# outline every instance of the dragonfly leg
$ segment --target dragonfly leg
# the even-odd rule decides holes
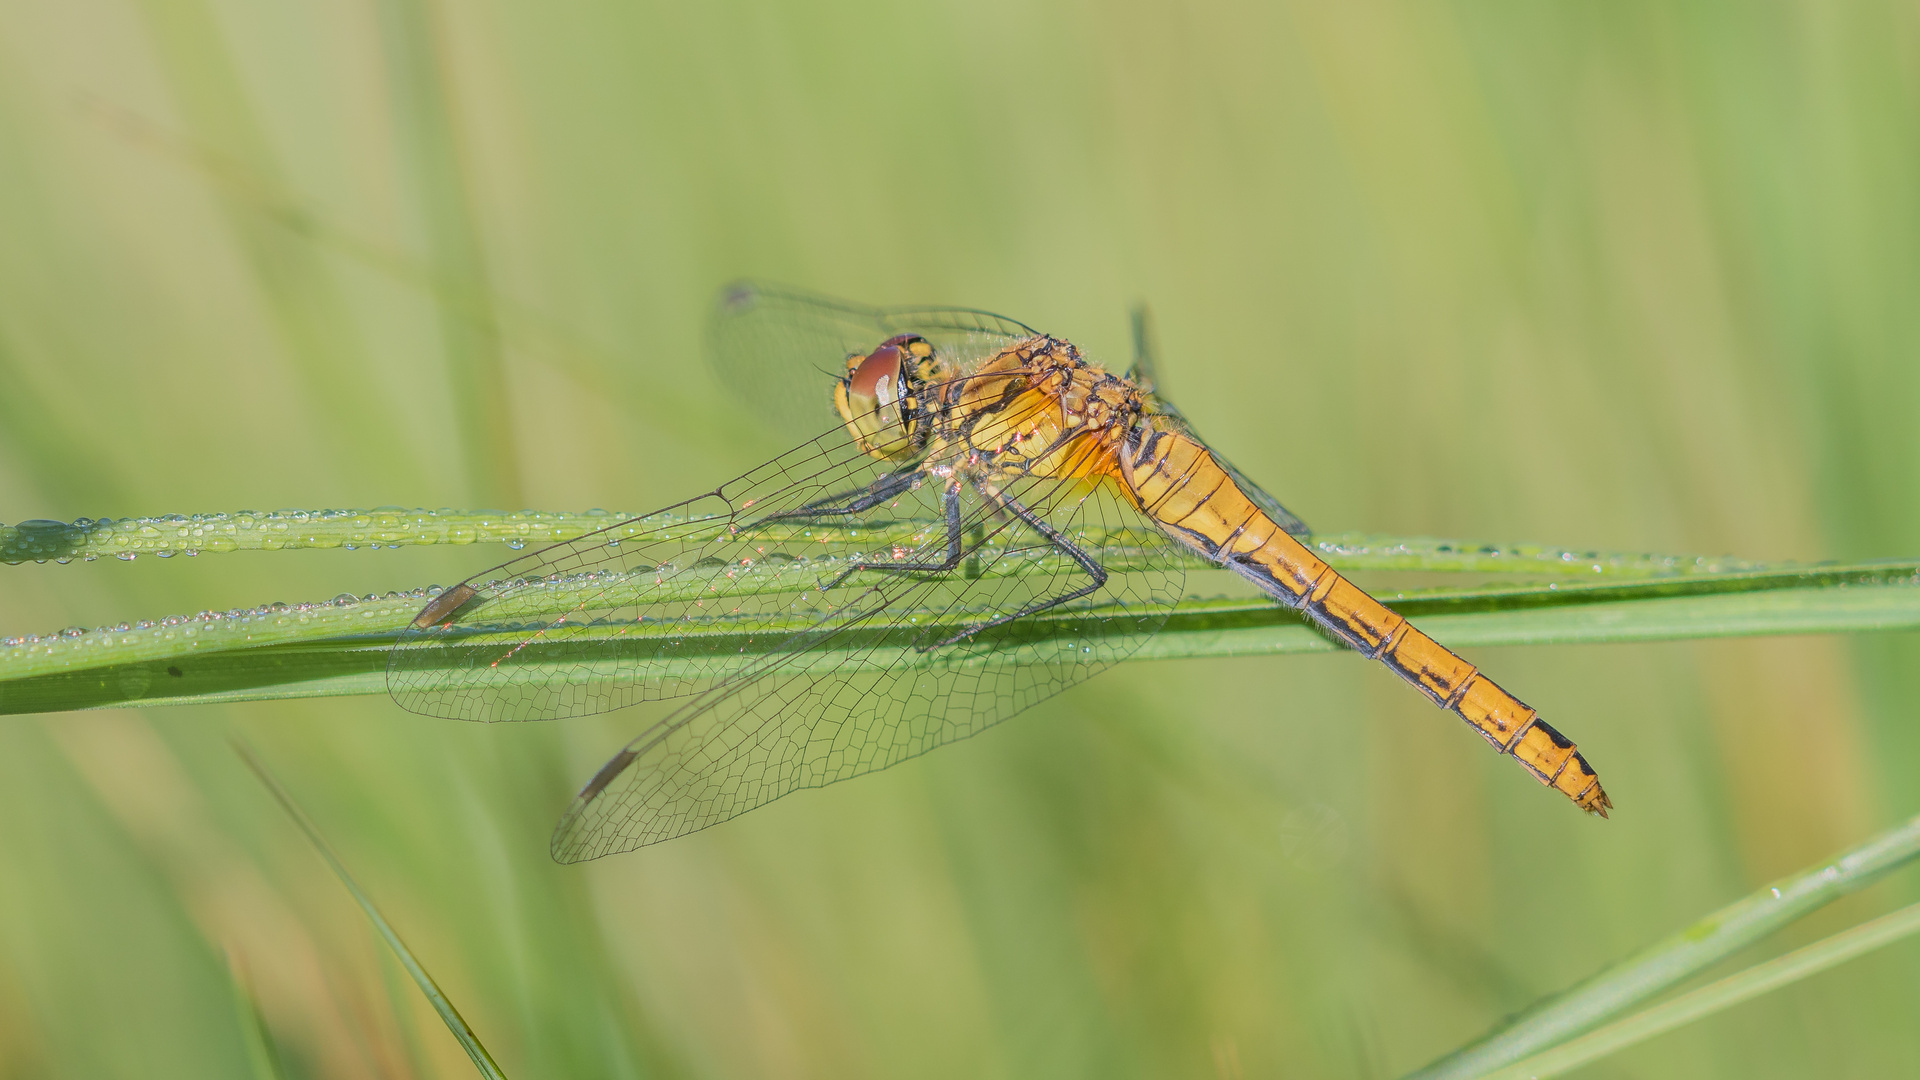
[[[888,474],[863,488],[841,493],[794,510],[768,515],[762,522],[800,520],[850,516],[864,513],[890,501],[909,490],[922,475],[917,467]]]
[[[1089,582],[1081,588],[1027,604],[1018,610],[969,627],[943,640],[930,645],[919,647],[918,651],[924,652],[954,644],[985,630],[1036,614],[1090,595],[1104,586],[1108,579],[1107,570],[1089,554],[1074,544],[1031,509],[1004,493],[982,491],[998,505],[1045,539],[1049,545],[1071,558],[1088,576]]]
[[[947,554],[942,562],[894,562],[876,563],[856,562],[851,564],[824,586],[822,591],[834,589],[855,573],[864,570],[898,574],[937,574],[951,571],[965,559],[968,552],[964,551],[959,482],[955,481],[949,483],[944,496],[944,512],[947,536]]]

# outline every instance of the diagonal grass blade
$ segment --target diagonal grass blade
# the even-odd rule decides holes
[[[1920,815],[1821,864],[1781,880],[1718,911],[1632,957],[1519,1014],[1499,1030],[1407,1076],[1405,1080],[1468,1080],[1482,1077],[1541,1052],[1555,1048],[1840,897],[1853,893],[1920,857]]]
[[[1483,1080],[1540,1080],[1559,1075],[1633,1045],[1823,971],[1920,932],[1920,903],[1862,924],[1680,996],[1484,1076]]]
[[[494,1080],[506,1080],[505,1074],[494,1061],[471,1027],[358,884],[312,822],[271,774],[249,746],[236,739],[235,750],[301,830],[371,921],[377,931],[470,1057],[482,1076]]]

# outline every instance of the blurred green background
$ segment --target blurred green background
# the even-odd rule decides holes
[[[1901,3],[878,3],[12,0],[0,5],[0,520],[377,504],[644,509],[697,493],[781,448],[739,415],[700,359],[709,296],[747,273],[873,302],[993,307],[1124,361],[1128,302],[1154,305],[1168,389],[1220,447],[1317,527],[1804,561],[1920,554],[1920,13]],[[0,719],[0,1077],[250,1075],[236,985],[248,986],[289,1076],[469,1076],[471,1067],[226,743],[243,734],[301,798],[513,1076],[1384,1077],[1408,1069],[1717,905],[1920,809],[1915,635],[1479,651],[1475,660],[1581,742],[1620,807],[1610,823],[1584,819],[1387,674],[1351,656],[1139,664],[1099,678],[990,734],[882,775],[798,796],[706,833],[582,868],[551,865],[545,835],[577,784],[656,712],[494,730],[423,719],[375,698]],[[1877,1077],[1920,1074],[1920,943],[1910,941],[1590,1068],[1591,1077]],[[426,548],[0,568],[0,634],[457,580],[505,553]],[[1915,897],[1909,872],[1796,927],[1791,944]]]

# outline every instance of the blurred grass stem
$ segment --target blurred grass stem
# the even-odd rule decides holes
[[[380,24],[395,100],[394,113],[401,159],[406,165],[417,208],[424,218],[435,277],[451,287],[434,293],[449,385],[449,399],[477,497],[484,502],[516,507],[522,499],[498,318],[493,308],[484,251],[461,161],[457,119],[451,98],[444,40],[432,6],[419,0],[385,0],[379,6]]]
[[[1620,1013],[1835,900],[1862,889],[1920,856],[1920,815],[1830,860],[1782,879],[1701,920],[1640,953],[1527,1010],[1490,1035],[1407,1076],[1404,1080],[1469,1080],[1484,1077],[1534,1055],[1562,1045]]]
[[[1920,904],[1915,904],[1862,924],[1795,951],[1757,965],[1487,1075],[1486,1080],[1538,1080],[1562,1074],[1620,1050],[1800,980],[1920,932]]]
[[[236,751],[299,828],[370,920],[378,933],[469,1055],[482,1076],[494,1080],[506,1080],[505,1074],[493,1060],[477,1035],[353,877],[313,823],[272,775],[254,751],[245,743],[236,739],[233,744]]]

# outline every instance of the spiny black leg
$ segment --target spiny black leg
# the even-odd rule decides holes
[[[1022,522],[1045,538],[1050,545],[1074,560],[1092,580],[1082,588],[1029,604],[1019,610],[973,626],[935,644],[921,647],[916,651],[924,652],[956,643],[982,631],[1088,596],[1102,587],[1108,579],[1108,573],[1092,556],[1069,541],[1057,530],[1020,502],[1003,494],[996,494],[995,501]]]
[[[836,588],[854,573],[863,570],[905,574],[922,573],[931,574],[949,572],[964,559],[959,480],[950,481],[944,496],[944,506],[947,531],[947,555],[940,563],[866,563],[858,562],[851,564],[826,585],[822,586],[823,591]]]
[[[911,489],[913,485],[924,473],[917,467],[885,475],[864,488],[838,494],[794,510],[769,515],[760,522],[800,520],[861,514],[889,501]],[[844,505],[835,505],[844,501]]]

